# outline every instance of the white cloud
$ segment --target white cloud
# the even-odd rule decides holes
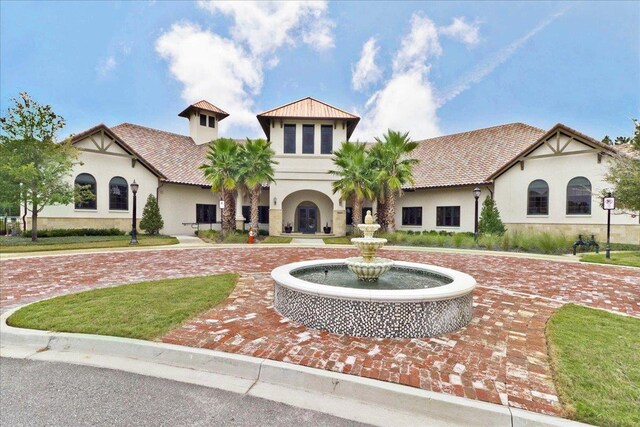
[[[365,89],[369,86],[378,82],[382,76],[382,70],[376,63],[376,57],[378,50],[375,38],[371,38],[366,42],[364,43],[359,61],[356,64],[352,69],[352,88],[358,91]]]
[[[474,84],[479,82],[492,72],[496,68],[505,62],[525,44],[529,40],[558,18],[565,14],[568,8],[564,8],[558,12],[551,15],[538,24],[536,27],[520,38],[514,41],[485,62],[481,64],[461,79],[451,87],[443,91],[438,100],[439,105],[442,105],[456,97]]]
[[[161,36],[156,43],[156,50],[160,56],[168,61],[171,74],[183,84],[182,97],[188,104],[204,99],[209,100],[224,110],[230,112],[231,116],[220,124],[223,129],[233,124],[251,128],[257,128],[253,104],[252,96],[258,94],[261,89],[263,81],[262,69],[246,51],[239,45],[210,31],[204,30],[194,24],[182,23],[173,25],[170,30]]]
[[[421,68],[425,67],[427,61],[442,54],[442,49],[439,42],[438,30],[435,24],[427,17],[420,14],[414,14],[411,19],[411,28],[409,32],[401,41],[401,46],[394,59],[393,64],[393,69],[394,73],[401,73],[416,68]]]
[[[355,137],[370,142],[374,136],[380,136],[388,130],[409,131],[413,139],[421,139],[438,135],[437,104],[432,83],[429,79],[430,61],[442,54],[437,27],[428,17],[415,13],[411,19],[410,31],[402,38],[400,48],[393,59],[392,68],[393,72],[389,80],[385,82],[384,86],[370,97],[366,104],[360,125],[357,129]]]
[[[253,98],[262,92],[264,70],[275,67],[279,61],[277,55],[278,49],[303,43],[318,51],[334,47],[333,31],[334,24],[327,16],[327,2],[217,2],[200,0],[197,6],[213,14],[221,14],[231,18],[232,22],[228,37],[224,37],[213,31],[188,22],[176,23],[156,40],[156,50],[161,57],[168,61],[171,74],[183,85],[182,98],[188,104],[205,98],[231,114],[221,125],[221,132],[228,132],[229,128],[258,131],[259,127],[255,115]]]
[[[447,36],[471,46],[478,44],[480,40],[478,23],[468,24],[464,17],[455,17],[449,26],[439,28],[439,32],[444,35]]]
[[[273,54],[278,48],[284,45],[295,45],[298,38],[316,50],[324,50],[334,46],[333,33],[334,23],[326,17],[328,7],[326,2],[288,2],[266,1],[208,1],[200,0],[198,6],[213,13],[221,13],[232,18],[234,23],[231,29],[231,37],[236,41],[247,45],[252,54],[257,55]]]
[[[96,67],[96,71],[99,77],[104,79],[110,76],[112,72],[116,67],[118,63],[114,55],[109,55],[108,57],[100,59]]]

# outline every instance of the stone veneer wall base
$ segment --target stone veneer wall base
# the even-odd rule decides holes
[[[564,224],[554,223],[550,224],[532,223],[505,223],[505,227],[511,231],[555,232],[564,234],[567,236],[577,238],[580,233],[585,237],[590,237],[591,233],[595,235],[596,239],[601,245],[602,250],[606,241],[606,236],[607,228],[606,224]],[[619,224],[615,225],[611,225],[611,243],[640,244],[640,224],[634,224],[622,225]]]

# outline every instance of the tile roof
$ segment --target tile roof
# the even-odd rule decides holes
[[[503,165],[498,169],[497,169],[487,178],[492,181],[510,168],[520,159],[528,155],[534,151],[547,140],[558,132],[567,134],[585,142],[601,149],[611,155],[621,154],[620,150],[610,145],[608,145],[591,137],[565,125],[561,123],[557,123],[542,135],[530,145],[524,148],[521,152],[517,153]]]
[[[205,162],[208,144],[197,145],[190,137],[127,123],[124,123],[110,128],[114,133],[148,162],[160,171],[166,178],[168,182],[207,186],[210,185],[204,177],[203,173],[198,167]]]
[[[205,100],[200,101],[195,103],[191,105],[181,112],[179,116],[188,118],[190,110],[195,108],[203,110],[214,113],[218,116],[218,120],[221,120],[230,115],[218,107],[212,104]]]
[[[74,144],[83,139],[99,132],[103,132],[111,138],[115,140],[117,144],[121,146],[124,150],[136,159],[158,177],[163,179],[167,177],[153,165],[142,155],[128,144],[103,123],[101,123],[80,133],[71,135],[71,143]]]
[[[545,134],[544,130],[522,123],[514,123],[449,135],[418,141],[418,146],[414,151],[414,157],[421,161],[414,169],[415,188],[441,187],[479,184],[489,182],[488,177]]]
[[[258,120],[262,126],[265,132],[269,137],[269,126],[268,122],[270,118],[307,118],[320,119],[347,120],[348,124],[347,138],[351,135],[360,118],[355,115],[323,102],[310,97],[301,99],[264,112],[257,115]]]

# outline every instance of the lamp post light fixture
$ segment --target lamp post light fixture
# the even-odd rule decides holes
[[[140,186],[134,181],[130,185],[133,195],[133,206],[132,225],[131,238],[130,245],[138,245],[137,236],[136,222],[137,192]]]
[[[481,192],[480,188],[476,187],[473,191],[473,193],[475,200],[475,206],[474,227],[474,240],[477,241],[478,237],[478,219],[479,215],[478,208],[478,203]]]
[[[274,196],[273,199],[273,205],[276,206],[277,204],[277,197]]]

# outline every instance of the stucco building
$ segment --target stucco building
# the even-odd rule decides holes
[[[414,174],[416,183],[397,200],[396,223],[399,229],[420,230],[474,231],[474,187],[482,190],[480,204],[485,197],[494,197],[507,228],[563,231],[567,234],[592,233],[604,240],[606,229],[606,212],[599,205],[598,194],[608,186],[602,179],[617,150],[560,123],[547,131],[519,122],[419,141],[414,155],[419,161]],[[82,164],[77,165],[71,178],[75,182],[92,185],[97,200],[88,203],[46,207],[39,218],[41,228],[106,227],[130,228],[132,212],[129,184],[134,180],[140,185],[138,217],[149,194],[156,194],[165,225],[162,232],[168,234],[192,234],[195,228],[218,228],[221,215],[218,195],[213,193],[199,166],[205,162],[208,142],[218,137],[218,126],[229,114],[207,101],[199,101],[178,114],[189,121],[189,135],[180,135],[127,123],[111,127],[101,124],[72,137],[81,152]],[[289,224],[294,233],[321,233],[327,224],[333,235],[345,235],[350,224],[351,207],[330,190],[335,177],[327,173],[333,168],[332,151],[350,138],[360,119],[355,115],[312,98],[305,98],[258,114],[257,119],[276,154],[275,181],[263,190],[260,202],[260,227],[275,235],[283,234]],[[639,212],[615,211],[612,217],[612,236],[616,242],[640,243]],[[239,192],[236,198],[237,226],[242,227],[248,216],[248,196]],[[375,211],[375,202],[366,204]]]

